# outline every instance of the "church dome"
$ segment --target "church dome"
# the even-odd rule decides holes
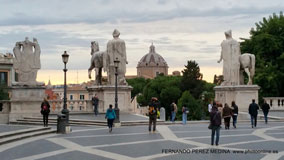
[[[156,54],[155,47],[153,44],[150,46],[150,50],[149,53],[148,53],[142,57],[140,61],[138,63],[137,68],[142,67],[167,67],[168,69],[168,66],[166,62],[162,56],[157,53]]]

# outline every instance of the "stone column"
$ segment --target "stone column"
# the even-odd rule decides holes
[[[160,108],[160,119],[161,121],[165,121],[166,119],[166,117],[165,108],[161,107],[163,108]]]

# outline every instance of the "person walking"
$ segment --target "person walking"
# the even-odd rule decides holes
[[[92,96],[92,101],[94,109],[95,116],[99,115],[98,114],[98,108],[99,100],[96,94],[93,98]]]
[[[257,117],[259,108],[258,104],[256,104],[254,99],[253,99],[251,104],[249,106],[249,113],[251,117],[251,124],[252,128],[256,127],[257,125]]]
[[[212,130],[211,135],[211,145],[214,145],[215,132],[216,134],[216,138],[215,145],[218,146],[219,144],[220,131],[221,125],[221,113],[218,109],[216,105],[216,102],[213,102],[212,111],[211,109],[210,116],[210,123],[212,127],[211,130]]]
[[[238,107],[235,103],[235,101],[232,101],[232,108],[233,108],[232,112],[233,116],[232,114],[233,122],[233,127],[236,128],[237,119],[238,115]]]
[[[225,103],[225,107],[224,105],[222,116],[223,115],[225,125],[225,129],[228,129],[229,131],[230,127],[230,120],[232,115],[232,111],[230,107],[229,107],[227,103]]]
[[[107,123],[109,130],[109,132],[112,132],[113,123],[116,117],[116,115],[114,109],[111,108],[114,107],[110,104],[108,109],[107,110],[105,117],[107,119]]]
[[[186,124],[188,111],[187,107],[184,105],[183,104],[182,111],[182,120],[184,126]]]
[[[177,111],[177,106],[174,101],[173,103],[172,101],[171,108],[172,112],[171,110],[171,117],[172,115],[171,119],[172,117],[171,121],[174,122],[175,120],[176,115]]]
[[[43,121],[44,127],[48,127],[48,118],[50,111],[50,107],[49,103],[45,97],[43,101],[41,104],[41,113],[43,116]]]
[[[156,97],[152,97],[151,102],[149,104],[149,132],[151,132],[152,126],[153,123],[153,132],[157,131],[156,130],[156,124],[157,116],[157,112],[159,109],[159,103],[157,98]]]
[[[262,110],[264,115],[266,125],[268,122],[268,116],[267,118],[270,108],[269,104],[265,101],[267,100],[264,100],[264,103],[261,107]]]

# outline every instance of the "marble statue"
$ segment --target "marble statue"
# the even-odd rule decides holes
[[[221,49],[222,47],[220,59],[218,62],[219,64],[223,59],[223,72],[224,80],[221,85],[223,86],[234,85],[239,85],[240,83],[240,63],[239,58],[241,54],[240,49],[240,45],[236,40],[232,38],[232,31],[231,30],[227,31],[225,33],[226,40],[223,40],[222,44],[221,42]]]
[[[26,36],[25,41],[18,42],[17,41],[13,50],[15,57],[14,63],[13,66],[15,70],[18,74],[18,84],[27,85],[36,85],[41,83],[37,82],[36,81],[37,75],[37,71],[41,68],[40,59],[40,55],[41,51],[40,47],[36,38],[33,38],[33,42],[29,41],[29,40]]]
[[[249,53],[245,53],[243,54],[239,57],[239,61],[241,65],[241,70],[240,74],[242,75],[243,71],[244,70],[248,76],[249,79],[247,85],[252,85],[252,81],[255,73],[255,55]],[[242,84],[243,81],[243,77],[240,79]]]
[[[118,84],[121,85],[126,85],[127,83],[125,78],[126,68],[126,64],[128,64],[126,56],[126,50],[125,41],[120,39],[119,37],[120,33],[116,28],[113,32],[113,39],[108,42],[107,45],[107,49],[106,53],[109,57],[109,65],[107,70],[108,76],[108,81],[110,85],[114,85],[115,83],[115,67],[114,60],[118,60],[119,61],[118,70]]]
[[[98,42],[94,41],[92,42],[91,43],[91,53],[92,57],[91,60],[91,64],[88,70],[89,77],[91,80],[91,73],[93,69],[95,69],[96,77],[96,83],[97,85],[101,85],[102,83],[102,70],[106,71],[109,65],[109,60],[108,56],[105,51],[99,51],[99,46]]]

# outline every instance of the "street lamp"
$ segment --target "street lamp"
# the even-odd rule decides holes
[[[63,108],[61,112],[66,115],[67,123],[69,122],[69,111],[67,108],[66,100],[67,102],[66,90],[67,86],[66,85],[66,71],[67,73],[66,65],[68,61],[69,55],[68,56],[67,51],[64,51],[64,54],[62,54],[62,60],[64,64],[64,70],[63,68],[64,74],[64,99]]]
[[[118,67],[120,62],[117,57],[114,61],[115,69],[115,110],[114,108],[116,115],[116,119],[114,121],[115,123],[119,123],[120,122],[119,117],[119,113],[118,102],[117,87],[118,83],[117,85],[118,77]]]

